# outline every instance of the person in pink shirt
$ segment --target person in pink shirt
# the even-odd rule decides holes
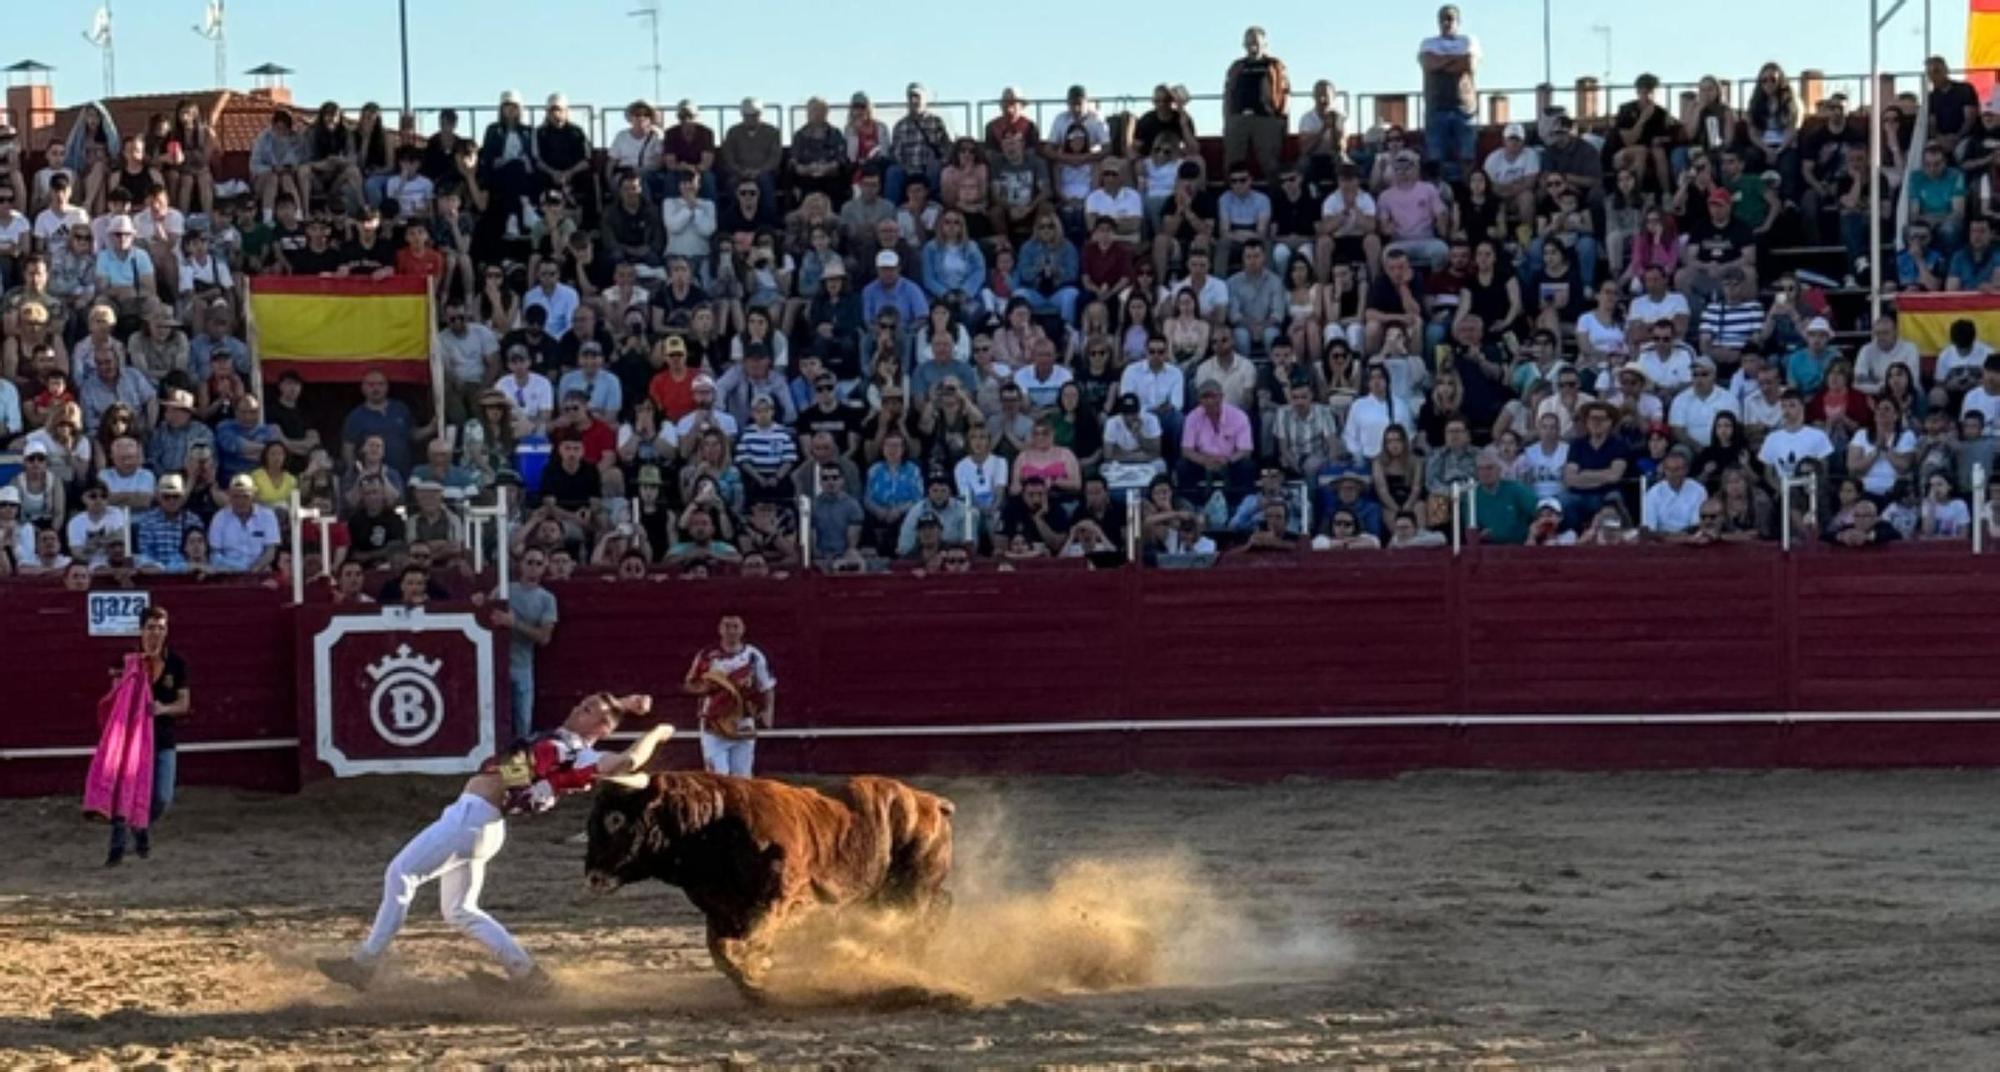
[[[1392,183],[1376,197],[1379,225],[1390,249],[1402,249],[1435,268],[1444,261],[1449,249],[1442,236],[1450,230],[1449,210],[1435,185],[1419,178],[1416,154],[1405,151],[1394,158],[1391,165]]]
[[[1222,385],[1212,379],[1201,383],[1198,393],[1199,404],[1186,418],[1182,428],[1178,482],[1183,489],[1222,487],[1233,501],[1249,490],[1256,475],[1253,453],[1254,438],[1248,416],[1242,409],[1225,401]]]

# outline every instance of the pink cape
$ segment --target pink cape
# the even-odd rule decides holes
[[[125,656],[125,669],[111,689],[98,703],[98,717],[101,733],[86,780],[83,807],[86,817],[119,820],[138,830],[149,825],[154,755],[151,687],[143,654],[133,653]]]

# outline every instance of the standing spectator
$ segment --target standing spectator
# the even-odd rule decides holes
[[[1439,33],[1421,41],[1418,60],[1423,73],[1426,155],[1440,165],[1448,181],[1456,181],[1472,163],[1475,150],[1477,102],[1475,83],[1475,70],[1482,56],[1477,38],[1458,33],[1461,19],[1457,5],[1442,6],[1437,13]]]
[[[1321,78],[1312,86],[1313,105],[1299,120],[1298,129],[1300,140],[1298,161],[1311,190],[1325,192],[1334,183],[1338,166],[1346,160],[1346,117],[1336,109],[1335,87],[1331,81]]]
[[[1266,31],[1260,26],[1246,28],[1243,37],[1244,56],[1234,61],[1226,73],[1224,87],[1224,165],[1233,169],[1246,165],[1254,154],[1259,176],[1267,183],[1275,180],[1286,134],[1289,81],[1283,62],[1266,51]]]
[[[763,205],[776,203],[776,179],[784,154],[778,129],[763,120],[763,105],[757,97],[747,97],[742,100],[739,111],[742,120],[726,131],[717,158],[720,181],[734,186],[747,182],[755,182]]]
[[[360,443],[371,436],[380,436],[383,442],[387,467],[399,473],[409,472],[414,440],[430,438],[437,431],[433,423],[417,427],[409,408],[400,401],[389,397],[387,376],[379,370],[371,370],[363,376],[361,387],[364,401],[348,413],[343,423],[342,440],[343,463],[350,465],[355,461]]]
[[[551,642],[558,619],[558,605],[554,596],[542,583],[548,562],[546,551],[538,547],[529,547],[521,554],[519,575],[512,579],[505,607],[494,614],[494,625],[510,630],[509,667],[513,727],[516,738],[524,738],[532,734],[535,693],[534,665],[535,649]]]
[[[533,160],[543,192],[559,191],[579,208],[584,228],[595,229],[598,217],[597,179],[590,169],[592,152],[588,134],[581,126],[570,122],[566,97],[559,92],[549,95],[542,123],[536,129],[534,135]]]
[[[891,163],[881,177],[882,194],[891,205],[900,204],[907,177],[922,175],[930,189],[937,190],[943,164],[950,151],[951,137],[943,119],[928,109],[929,92],[922,84],[913,82],[906,89],[907,114],[892,127],[890,150]]]
[[[1928,92],[1927,109],[1930,125],[1927,137],[1936,141],[1948,152],[1956,148],[1959,141],[1979,126],[1979,102],[1977,90],[1969,84],[1951,79],[1949,63],[1942,56],[1932,56],[1925,62],[1925,75]]]

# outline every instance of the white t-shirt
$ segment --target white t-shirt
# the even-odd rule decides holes
[[[1671,320],[1677,317],[1691,316],[1691,309],[1684,295],[1671,291],[1663,298],[1656,301],[1647,294],[1641,294],[1630,302],[1628,320],[1648,324],[1663,320]]]
[[[181,212],[170,207],[163,212],[156,214],[150,210],[134,213],[132,217],[137,237],[142,240],[162,240],[177,248],[185,229],[185,220]]]
[[[1122,418],[1113,418],[1107,421],[1103,430],[1103,441],[1106,447],[1125,452],[1135,452],[1141,449],[1141,439],[1152,439],[1156,445],[1154,453],[1158,454],[1158,444],[1163,431],[1156,415],[1149,411],[1142,411],[1140,415],[1140,427],[1136,437]]]
[[[1322,218],[1329,221],[1337,219],[1348,207],[1347,199],[1343,191],[1336,187],[1322,202]],[[1376,203],[1372,196],[1364,190],[1356,191],[1354,206],[1359,217],[1372,218],[1377,215]]]
[[[44,209],[37,215],[34,226],[34,233],[37,240],[45,249],[51,247],[57,235],[78,224],[88,225],[91,221],[88,212],[73,204],[65,207],[61,214],[57,214],[51,209]]]
[[[128,526],[127,512],[122,508],[108,506],[99,518],[92,518],[87,511],[80,511],[69,520],[67,527],[68,548],[73,557],[81,559],[90,539],[100,535],[114,536]],[[108,564],[108,553],[100,550],[90,556],[88,562],[94,568]]]
[[[1698,524],[1700,507],[1706,501],[1707,493],[1700,483],[1691,479],[1684,479],[1678,491],[1664,481],[1649,487],[1642,501],[1642,526],[1650,530],[1672,533],[1683,533],[1691,530]]]
[[[958,495],[977,509],[987,509],[998,505],[999,497],[1008,485],[1009,475],[1008,461],[997,454],[989,454],[983,463],[975,461],[970,455],[960,459],[953,471]]]
[[[1767,400],[1761,390],[1752,390],[1743,401],[1739,413],[1746,425],[1774,428],[1782,423],[1782,399],[1775,401]]]
[[[1962,352],[1954,345],[1946,345],[1939,353],[1933,368],[1933,383],[1944,383],[1954,371],[1967,366],[1976,372],[1983,368],[1985,359],[1994,351],[1983,341],[1976,341],[1969,352]]]
[[[519,382],[511,375],[502,376],[493,386],[509,398],[516,413],[531,417],[538,417],[553,412],[554,398],[553,386],[547,378],[538,373],[529,372],[526,383]]]
[[[1864,490],[1873,495],[1886,495],[1892,490],[1897,480],[1897,472],[1886,456],[1877,456],[1860,478]],[[1903,429],[1895,437],[1887,453],[1910,453],[1916,450],[1916,439],[1913,433]],[[1871,453],[1877,449],[1870,430],[1864,429],[1856,432],[1850,443],[1850,448],[1858,448],[1864,452]]]
[[[1974,388],[1964,396],[1961,414],[1975,410],[1983,414],[1986,428],[1992,430],[2000,419],[2000,396],[1988,391],[1984,384]]]
[[[1768,432],[1758,455],[1760,461],[1774,469],[1782,478],[1789,479],[1794,475],[1798,465],[1809,458],[1823,462],[1833,454],[1833,447],[1825,432],[1811,425],[1801,425],[1797,430],[1790,430],[1783,427],[1774,427]]]
[[[1563,475],[1568,459],[1568,442],[1559,440],[1553,450],[1546,450],[1538,439],[1522,451],[1523,480],[1528,483],[1537,498],[1560,496],[1565,489]]]
[[[32,220],[25,213],[17,212],[10,219],[0,225],[0,245],[13,245],[16,256],[28,253],[29,238],[33,232]]]
[[[1934,523],[1933,535],[1939,537],[1959,537],[1967,535],[1970,526],[1970,510],[1963,500],[1953,499],[1941,504],[1927,497],[1921,505],[1921,517]]]
[[[118,495],[142,493],[149,497],[154,494],[156,483],[155,475],[144,467],[136,468],[131,476],[123,476],[114,467],[100,471],[99,476],[112,495]]]
[[[1598,353],[1622,355],[1627,354],[1629,347],[1625,326],[1615,321],[1607,322],[1599,318],[1597,311],[1593,309],[1579,317],[1576,330],[1579,338],[1587,338]]]
[[[1117,194],[1113,195],[1101,188],[1091,191],[1084,200],[1086,216],[1108,215],[1116,219],[1137,219],[1143,217],[1144,209],[1142,199],[1137,190],[1127,186],[1120,189]]]
[[[1509,184],[1541,173],[1540,153],[1532,147],[1524,147],[1518,155],[1509,160],[1504,147],[1490,152],[1484,162],[1483,169],[1496,186]]]
[[[430,205],[434,197],[434,185],[431,179],[420,174],[406,179],[399,173],[388,180],[385,190],[387,196],[397,201],[399,208],[399,218],[406,220],[420,218],[428,213]]]
[[[1704,448],[1711,445],[1713,428],[1716,416],[1724,412],[1736,414],[1738,410],[1736,399],[1729,391],[1713,387],[1706,399],[1699,397],[1692,386],[1680,391],[1675,397],[1670,408],[1668,420],[1670,426],[1676,429],[1684,429],[1690,440]]]
[[[1692,380],[1691,352],[1683,345],[1676,344],[1665,357],[1661,356],[1657,348],[1650,346],[1639,355],[1638,362],[1645,371],[1655,388],[1676,389],[1689,385]]]
[[[1227,284],[1219,278],[1211,274],[1202,286],[1195,291],[1198,310],[1204,317],[1211,316],[1218,311],[1227,309],[1229,302],[1229,294]],[[1177,296],[1180,291],[1193,289],[1191,280],[1184,280],[1173,286],[1172,295]]]

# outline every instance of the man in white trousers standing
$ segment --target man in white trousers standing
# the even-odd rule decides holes
[[[491,950],[504,964],[510,982],[526,994],[545,993],[552,981],[502,925],[478,906],[486,866],[504,844],[506,817],[548,811],[561,796],[589,790],[598,778],[628,775],[644,768],[657,747],[671,736],[672,726],[654,725],[622,753],[599,752],[596,747],[626,717],[650,713],[652,698],[642,695],[615,696],[599,692],[580,701],[559,728],[520,740],[467,781],[461,795],[392,859],[385,873],[383,897],[370,933],[351,956],[320,958],[318,968],[330,978],[363,991],[373,982],[383,956],[421,886],[435,879],[439,883],[441,911],[446,922]]]
[[[761,649],[745,642],[745,623],[739,614],[724,614],[718,623],[719,643],[695,656],[684,683],[684,691],[699,696],[700,737],[704,766],[709,773],[751,777],[757,731],[772,726],[777,682]]]

